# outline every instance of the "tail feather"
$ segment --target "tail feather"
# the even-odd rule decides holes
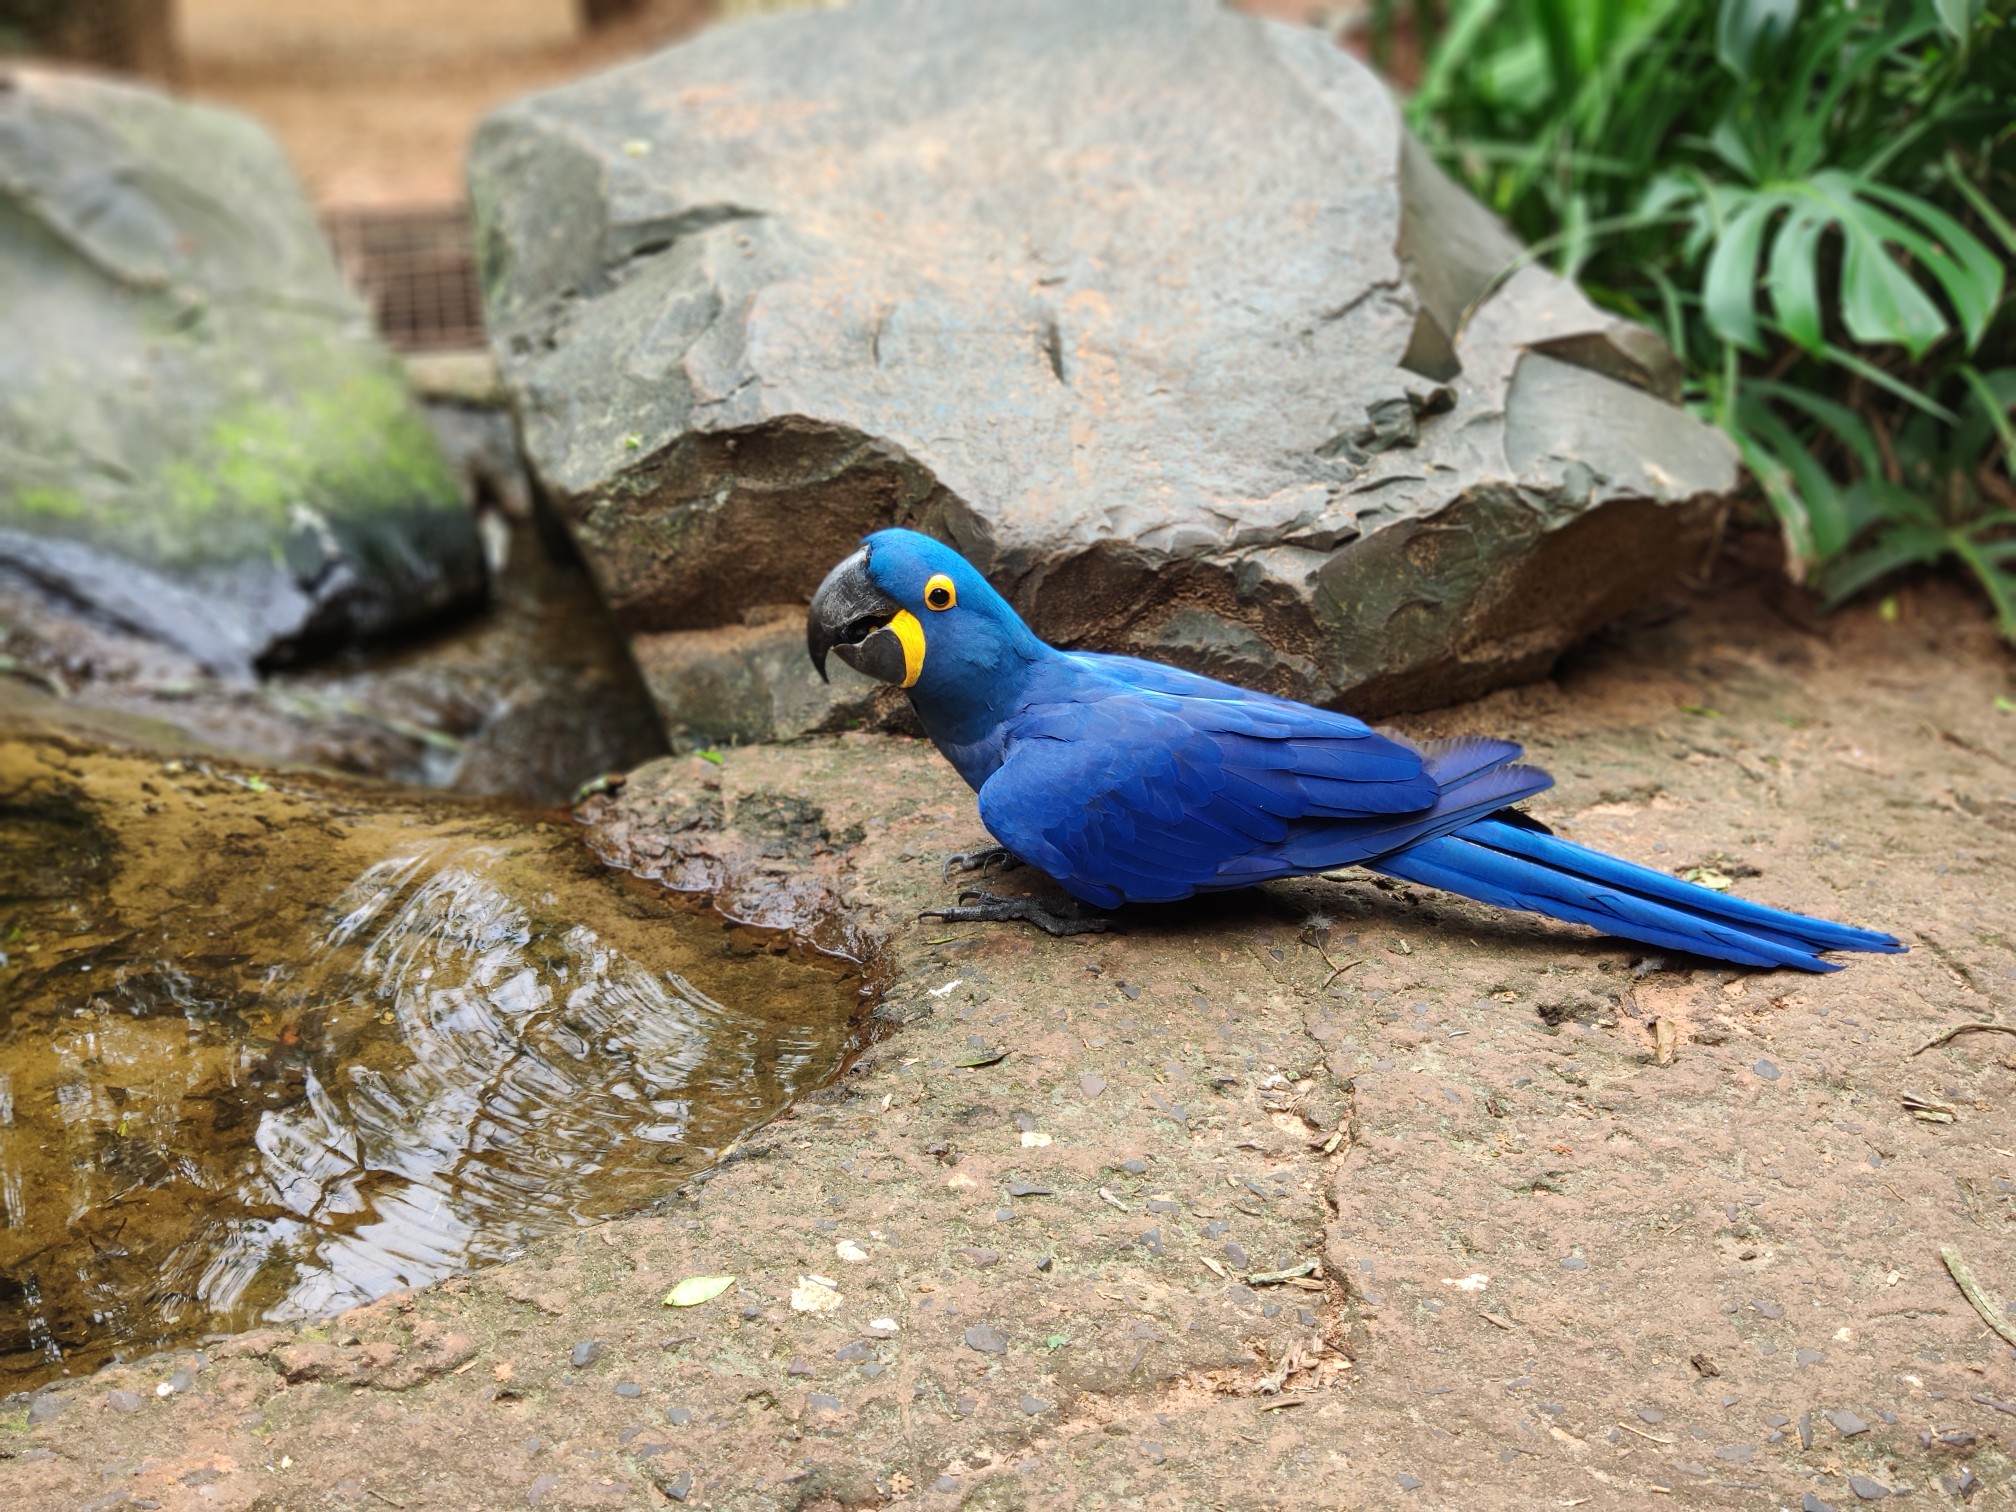
[[[1754,966],[1789,966],[1818,973],[1839,968],[1817,956],[1823,950],[1900,951],[1903,944],[1888,935],[1775,909],[1700,887],[1516,824],[1486,819],[1377,861],[1374,870],[1499,906],[1545,914],[1653,945]]]
[[[1896,952],[1904,948],[1895,936],[1769,907],[1730,894],[1718,892],[1561,839],[1543,831],[1522,827],[1493,818],[1466,827],[1461,834],[1479,843],[1596,881],[1607,881],[1652,898],[1678,904],[1687,910],[1780,933],[1812,949]]]

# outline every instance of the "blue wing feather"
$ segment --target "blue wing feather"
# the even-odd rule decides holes
[[[1417,749],[1346,716],[1252,693],[1152,663],[1085,654],[1068,657],[1071,674],[1042,689],[1006,724],[1002,763],[980,788],[980,816],[997,839],[1079,897],[1099,905],[1181,899],[1195,893],[1351,864],[1451,829],[1548,786],[1545,774],[1511,765],[1519,748],[1506,742],[1474,741]]]

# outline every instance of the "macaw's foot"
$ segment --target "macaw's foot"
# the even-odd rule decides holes
[[[967,852],[955,852],[948,856],[944,864],[943,875],[948,878],[956,872],[980,872],[984,877],[990,869],[995,868],[1005,871],[1024,866],[1024,862],[1006,847],[995,845]]]
[[[919,918],[936,918],[950,923],[1023,921],[1033,924],[1055,937],[1110,930],[1114,923],[1108,916],[1085,908],[1074,900],[1048,900],[1030,897],[1004,897],[980,891],[961,891],[958,906],[924,911]]]

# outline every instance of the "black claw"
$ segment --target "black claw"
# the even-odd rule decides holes
[[[924,911],[919,917],[937,919],[950,923],[977,922],[1029,922],[1055,937],[1107,931],[1114,927],[1111,919],[1100,914],[1084,912],[1076,903],[1065,903],[1066,912],[1051,906],[1042,899],[1027,897],[1004,897],[984,892],[971,890],[959,893],[959,906]]]
[[[954,852],[946,858],[942,875],[948,878],[956,872],[979,872],[984,876],[991,868],[998,867],[1004,872],[1027,864],[1006,847],[995,845],[968,852]]]

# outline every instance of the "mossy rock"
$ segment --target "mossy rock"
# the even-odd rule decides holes
[[[454,479],[392,356],[374,338],[276,144],[250,120],[104,81],[18,69],[0,72],[0,570],[28,575],[45,590],[181,648],[227,676],[304,648],[422,621],[482,592],[481,546]]]

